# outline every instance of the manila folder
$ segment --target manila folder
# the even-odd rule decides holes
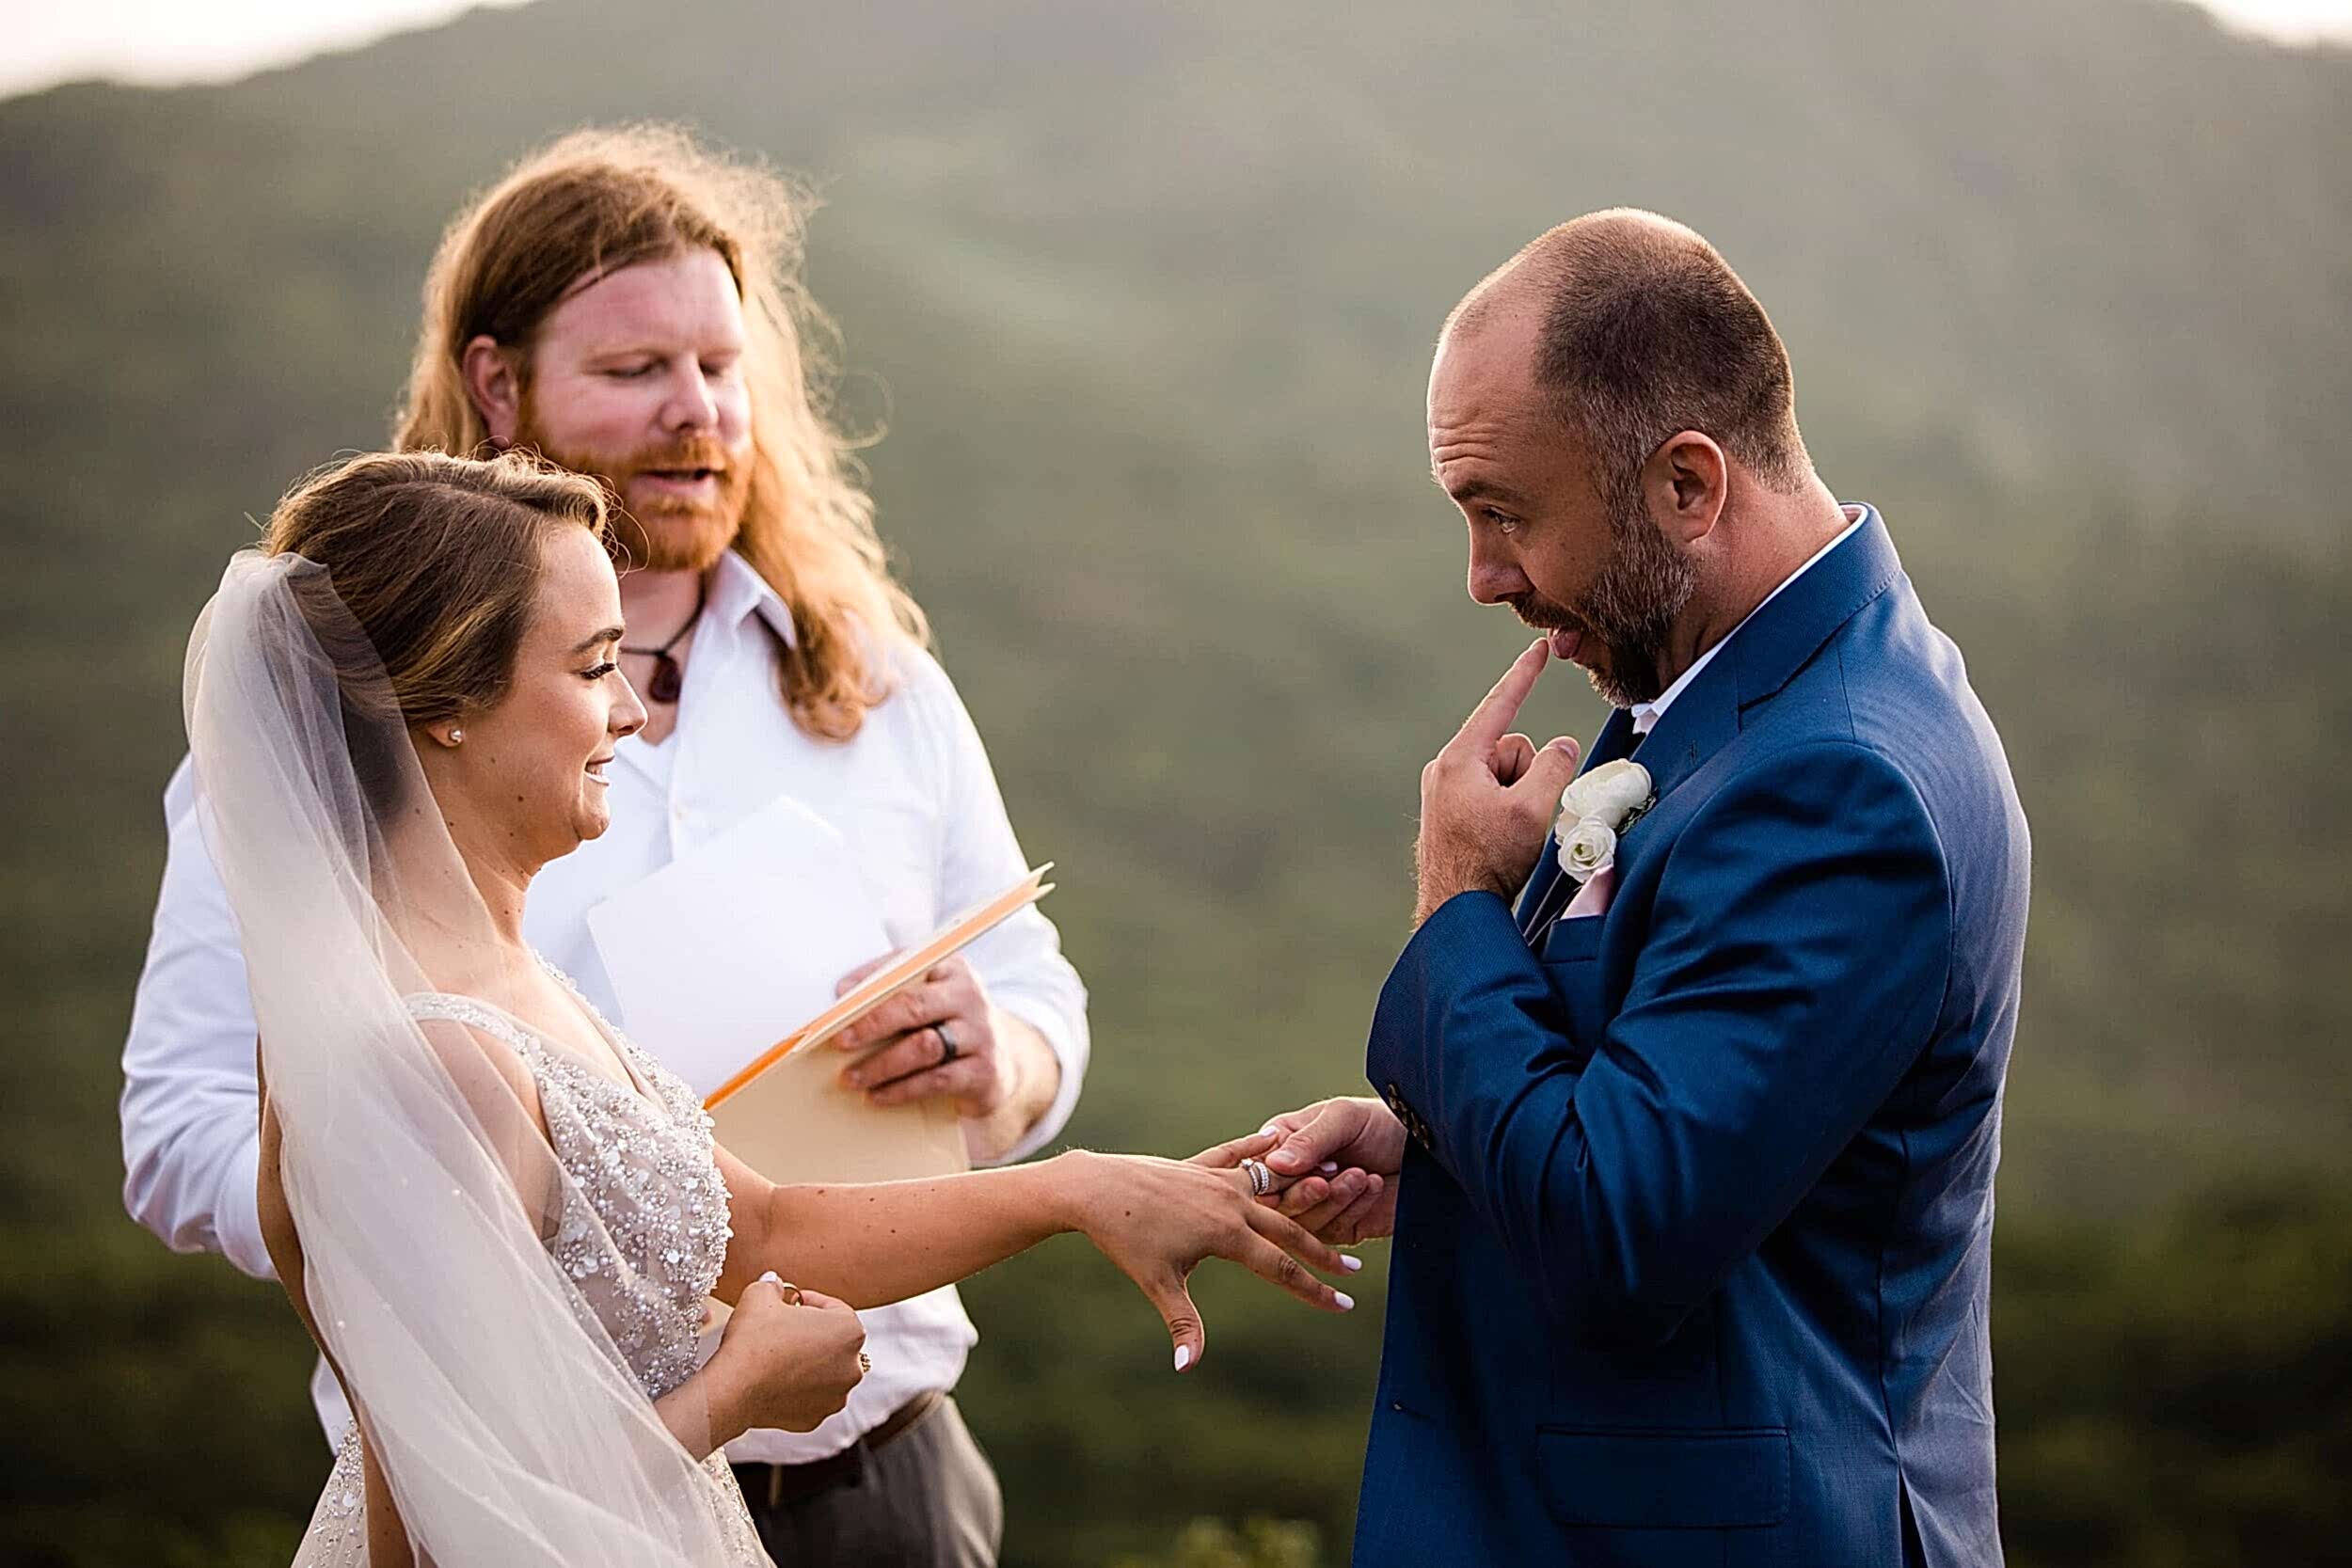
[[[787,796],[589,911],[589,923],[630,1033],[705,1097],[806,1020],[838,1006],[834,994],[838,976],[893,947],[853,846],[834,827]],[[845,1182],[931,1176],[968,1168],[953,1106],[935,1101],[878,1109],[836,1081],[852,1058],[834,1049],[816,1049],[795,1054],[736,1093],[717,1114],[716,1139],[754,1169],[777,1182]]]

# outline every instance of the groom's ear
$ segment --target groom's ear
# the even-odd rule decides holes
[[[468,396],[482,418],[491,441],[501,448],[511,445],[518,429],[523,376],[516,355],[485,333],[469,341],[460,355],[460,369]]]
[[[1670,544],[1685,550],[1709,537],[1721,516],[1727,498],[1728,461],[1719,444],[1699,431],[1686,430],[1674,435],[1655,449],[1642,470],[1642,493],[1651,519]]]

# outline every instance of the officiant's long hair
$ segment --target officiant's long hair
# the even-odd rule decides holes
[[[780,595],[793,613],[794,641],[776,648],[783,698],[800,727],[822,738],[848,740],[891,689],[887,649],[894,639],[929,641],[922,610],[890,573],[853,442],[837,427],[829,400],[838,335],[801,281],[803,230],[811,200],[778,174],[710,152],[676,128],[644,125],[577,131],[529,155],[457,217],[445,235],[426,279],[423,324],[394,438],[398,448],[470,454],[482,451],[490,435],[463,381],[462,354],[476,336],[527,350],[545,316],[584,278],[701,247],[716,252],[734,275],[749,336],[743,366],[752,404],[753,470],[735,548]]]

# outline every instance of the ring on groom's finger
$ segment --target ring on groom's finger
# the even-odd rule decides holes
[[[868,1353],[862,1351],[857,1355],[858,1364],[862,1375],[870,1373],[872,1369],[872,1362]]]
[[[1248,1176],[1251,1185],[1253,1196],[1262,1197],[1268,1196],[1274,1188],[1274,1178],[1269,1166],[1255,1158],[1245,1158],[1240,1161],[1240,1166]]]
[[[942,1053],[939,1066],[946,1066],[956,1060],[960,1053],[960,1049],[949,1031],[947,1022],[943,1021],[933,1026],[941,1041]]]

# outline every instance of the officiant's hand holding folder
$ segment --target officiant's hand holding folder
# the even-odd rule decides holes
[[[852,848],[839,832],[794,800],[782,800],[590,911],[589,923],[630,1033],[690,1083],[714,1116],[717,1141],[768,1179],[781,1183],[872,1181],[949,1174],[969,1168],[969,1158],[954,1104],[939,1098],[882,1108],[838,1082],[843,1058],[818,1046],[1053,889],[1044,865],[912,944],[893,942]],[[845,993],[833,995],[837,977],[894,948],[904,948]]]

